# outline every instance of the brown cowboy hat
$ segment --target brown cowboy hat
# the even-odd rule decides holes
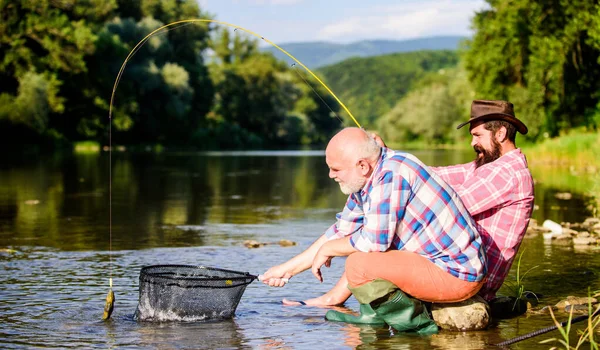
[[[497,100],[473,100],[471,107],[471,116],[469,120],[457,126],[457,130],[465,125],[478,121],[499,120],[503,120],[513,124],[520,133],[524,135],[527,134],[528,130],[525,124],[515,117],[513,104],[507,101]]]

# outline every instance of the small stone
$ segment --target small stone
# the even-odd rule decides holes
[[[589,310],[589,306],[587,305],[568,305],[565,307],[565,311],[570,313],[571,311],[575,314],[588,314]],[[592,308],[592,313],[594,310],[594,308]]]
[[[283,247],[294,246],[298,243],[295,242],[290,240],[286,240],[284,239],[279,241],[279,245]]]
[[[475,296],[462,302],[454,303],[436,303],[432,304],[432,315],[434,320],[439,327],[443,329],[457,331],[465,331],[485,329],[489,325],[490,319],[490,309],[486,301],[479,296]]]
[[[596,239],[591,237],[577,237],[573,238],[573,244],[576,245],[589,245],[596,244]]]
[[[582,297],[568,296],[567,298],[561,301],[554,306],[559,309],[563,309],[567,306],[572,305],[587,305],[590,303],[594,304],[598,303],[596,298],[588,297]]]
[[[261,243],[257,241],[253,240],[247,240],[242,244],[248,248],[258,248],[264,245],[264,243]]]
[[[577,235],[578,235],[579,232],[569,228],[564,228],[563,226],[563,232],[561,233],[566,234],[568,234],[572,236]]]
[[[586,218],[582,224],[585,226],[590,227],[591,227],[597,224],[600,224],[600,220],[599,218],[595,218],[589,217],[591,218]]]

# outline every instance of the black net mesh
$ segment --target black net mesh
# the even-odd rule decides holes
[[[164,321],[168,320],[193,321],[233,317],[238,304],[247,285],[258,277],[248,273],[201,266],[179,265],[157,265],[143,267],[140,273],[139,296],[139,302],[135,317],[139,320],[146,321]]]

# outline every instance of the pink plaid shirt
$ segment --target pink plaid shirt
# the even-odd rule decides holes
[[[475,221],[483,240],[487,255],[487,281],[479,293],[487,300],[493,299],[497,291],[502,285],[509,271],[526,230],[532,213],[534,196],[533,181],[525,157],[518,148],[505,154],[497,160],[475,169],[475,162],[460,165],[431,168],[456,191]]]

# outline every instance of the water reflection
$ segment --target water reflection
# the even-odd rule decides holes
[[[501,321],[488,331],[463,333],[442,332],[430,337],[395,335],[384,327],[361,327],[327,322],[323,319],[326,309],[281,306],[283,297],[301,300],[322,294],[335,283],[343,268],[343,259],[334,260],[332,268],[324,270],[325,282],[318,285],[309,273],[295,277],[287,288],[273,289],[255,282],[248,286],[233,320],[209,323],[140,324],[131,319],[137,305],[139,271],[142,266],[169,263],[213,266],[259,274],[305,249],[333,222],[334,216],[343,206],[345,197],[328,177],[323,152],[256,152],[243,154],[113,154],[112,187],[113,238],[112,267],[117,302],[111,323],[99,322],[108,286],[109,256],[108,248],[109,216],[108,159],[106,154],[66,156],[24,160],[0,165],[0,250],[0,261],[5,273],[0,276],[0,340],[4,347],[35,346],[72,347],[241,348],[411,348],[482,348],[553,323],[546,314]],[[567,295],[587,294],[587,286],[600,290],[600,261],[597,248],[547,244],[540,235],[530,235],[523,243],[522,271],[535,267],[525,281],[526,288],[545,295],[542,304],[553,304]],[[534,216],[540,223],[544,220],[579,222],[591,213],[586,207],[587,179],[575,177],[567,170],[534,169],[536,197]],[[420,151],[414,153],[428,164],[439,165],[466,162],[472,158],[472,152],[438,151]],[[257,249],[246,249],[242,242],[249,239],[266,242],[288,239],[299,243],[292,247],[267,246]],[[545,348],[535,339],[511,346],[516,349]],[[358,303],[352,298],[345,306],[351,310],[358,310]],[[561,192],[570,192],[571,196],[556,196]],[[508,278],[515,279],[514,267]]]

